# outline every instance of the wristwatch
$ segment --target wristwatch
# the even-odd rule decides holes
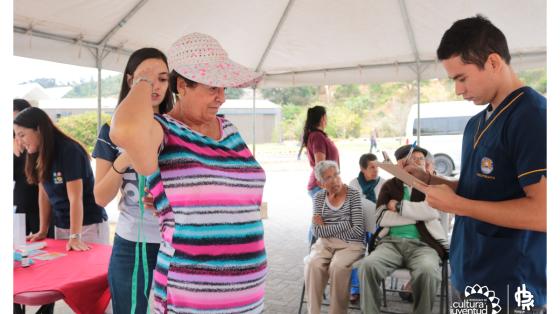
[[[81,234],[79,233],[73,233],[75,234],[70,234],[69,237],[69,239],[81,239]]]
[[[397,202],[395,206],[396,210],[397,213],[400,214],[401,214],[402,210],[402,201],[398,201],[400,202]]]
[[[134,86],[139,83],[139,82],[144,81],[150,84],[150,85],[153,89],[153,81],[146,77],[142,76],[141,76],[133,79],[132,86]]]

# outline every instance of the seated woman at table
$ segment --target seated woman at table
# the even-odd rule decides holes
[[[105,206],[112,201],[119,191],[121,196],[118,204],[119,215],[109,267],[108,279],[112,297],[112,304],[114,313],[129,313],[131,308],[131,295],[133,272],[135,261],[135,249],[138,243],[138,232],[141,222],[146,244],[146,252],[148,268],[148,274],[147,287],[144,286],[144,272],[139,268],[137,281],[138,285],[136,296],[137,303],[135,313],[146,313],[148,305],[148,299],[144,294],[145,288],[148,292],[151,288],[153,273],[161,240],[158,219],[150,211],[141,216],[139,205],[139,184],[138,175],[132,167],[130,159],[127,152],[113,144],[109,136],[110,128],[108,124],[104,124],[100,131],[99,136],[92,154],[96,163],[96,178],[94,191],[96,202],[101,206]],[[162,52],[154,48],[142,48],[132,53],[125,68],[119,98],[119,104],[127,96],[137,77],[137,69],[142,65],[150,64],[157,67],[159,75],[158,80],[154,81],[154,89],[151,100],[153,112],[163,114],[170,110],[173,104],[172,95],[168,87],[168,72],[167,59]],[[138,258],[142,260],[142,250],[139,250]]]
[[[94,179],[88,153],[82,145],[58,129],[44,111],[35,107],[31,107],[20,112],[14,119],[14,131],[27,151],[25,166],[25,173],[29,183],[39,185],[39,196],[40,228],[38,232],[27,237],[29,241],[43,240],[47,235],[52,209],[54,213],[55,239],[69,239],[65,249],[80,251],[89,249],[88,245],[83,241],[109,244],[109,230],[105,208],[96,205],[93,192]]]

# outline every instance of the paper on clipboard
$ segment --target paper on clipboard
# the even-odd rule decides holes
[[[382,162],[376,161],[377,166],[383,169],[396,177],[402,181],[406,184],[419,191],[425,194],[426,192],[427,185],[423,182],[417,178],[413,176],[407,172],[402,168],[390,162]]]

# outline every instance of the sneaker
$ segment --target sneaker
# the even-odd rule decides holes
[[[350,299],[349,299],[352,304],[357,304],[359,301],[360,295],[358,294],[351,294]]]

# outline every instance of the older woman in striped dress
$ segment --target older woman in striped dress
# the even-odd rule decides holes
[[[162,241],[154,275],[155,313],[261,313],[263,309],[264,285],[266,270],[266,255],[259,209],[265,178],[264,172],[249,150],[234,125],[226,119],[215,116],[224,100],[224,88],[250,85],[258,81],[259,75],[231,61],[217,41],[208,35],[193,33],[183,37],[173,44],[168,56],[170,71],[170,86],[178,98],[172,115],[153,115],[149,105],[152,94],[152,82],[158,78],[149,63],[138,66],[139,73],[130,92],[115,113],[110,135],[114,143],[126,150],[137,172],[148,176],[147,181],[160,221]]]

